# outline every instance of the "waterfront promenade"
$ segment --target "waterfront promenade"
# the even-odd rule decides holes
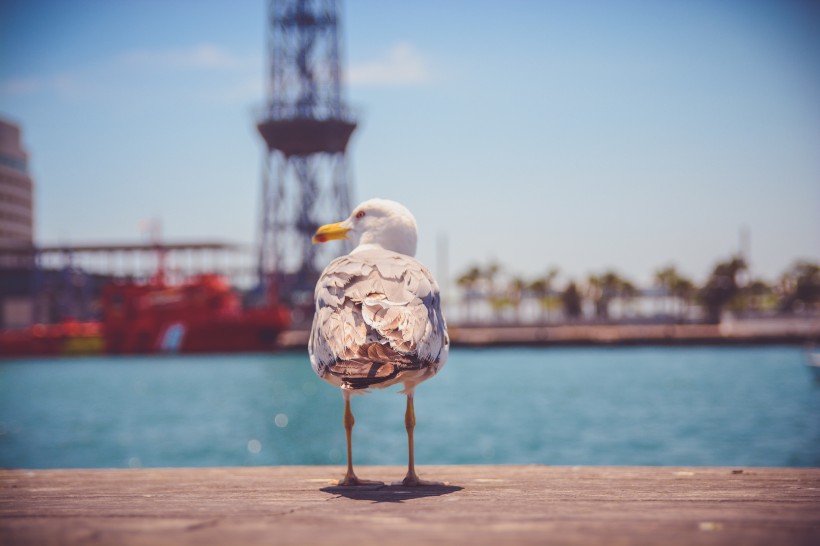
[[[395,486],[338,489],[329,483],[343,472],[339,466],[183,469],[91,470],[0,470],[0,543],[7,545],[92,544],[149,545],[376,544],[547,544],[586,545],[597,544],[812,545],[820,543],[820,469],[780,468],[563,467],[532,466],[421,466],[422,476],[446,482],[444,486],[412,489]],[[360,476],[390,481],[404,475],[401,467],[360,467]]]
[[[466,326],[450,325],[449,330],[452,344],[456,346],[498,346],[517,345],[550,346],[631,345],[690,345],[755,344],[796,344],[805,345],[820,344],[820,317],[814,318],[783,318],[725,321],[719,324],[623,324],[615,323],[605,324],[583,323],[540,326],[534,325],[500,325],[494,326],[476,325]],[[297,329],[282,333],[279,340],[282,347],[288,349],[302,349],[306,347],[309,334],[307,330]]]

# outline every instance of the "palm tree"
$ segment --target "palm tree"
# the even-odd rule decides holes
[[[519,276],[515,276],[509,282],[507,291],[508,295],[507,300],[508,304],[514,307],[515,310],[516,320],[519,324],[522,322],[521,309],[522,303],[527,286],[526,280]]]
[[[661,288],[663,292],[664,302],[668,303],[670,295],[673,297],[674,287],[679,277],[677,270],[674,266],[671,265],[655,271],[654,278],[655,284]],[[668,309],[662,310],[668,312]]]
[[[735,299],[740,293],[738,282],[738,275],[747,269],[745,261],[741,257],[737,256],[728,261],[717,264],[706,284],[700,290],[699,297],[705,306],[707,313],[707,320],[712,323],[719,323],[723,309]]]
[[[586,284],[586,297],[593,303],[595,316],[598,317],[605,316],[608,308],[608,303],[604,303],[603,280],[601,276],[590,274],[587,279]]]
[[[622,302],[623,308],[629,308],[631,313],[633,310],[632,305],[639,292],[632,282],[623,278],[619,278],[618,281],[617,293],[618,297]]]
[[[620,277],[613,271],[609,270],[601,277],[602,289],[602,293],[601,304],[603,313],[602,314],[603,318],[609,318],[609,306],[613,298],[618,297],[622,282]]]
[[[561,299],[564,309],[565,317],[570,320],[574,320],[580,318],[581,314],[581,296],[574,281],[571,280],[561,295]]]
[[[601,319],[609,319],[610,304],[616,298],[622,300],[624,306],[628,306],[634,299],[637,295],[638,291],[633,284],[612,270],[609,270],[600,276],[590,275],[587,281],[587,292],[588,296],[595,306],[595,316]]]
[[[547,305],[545,305],[545,301],[549,293],[546,279],[542,278],[538,278],[528,284],[527,289],[532,296],[536,299],[539,304],[540,311],[540,315],[539,319],[541,323],[545,323],[546,321],[545,311],[547,310]]]
[[[541,313],[540,319],[541,323],[545,323],[549,322],[549,311],[553,303],[552,294],[552,285],[559,272],[558,268],[554,267],[549,270],[545,276],[534,280],[529,284],[528,288],[538,301]]]
[[[609,315],[609,306],[613,298],[618,297],[622,284],[622,280],[614,271],[610,270],[599,276],[589,275],[587,282],[587,295],[594,304],[596,317],[603,319],[608,319]]]
[[[754,279],[743,289],[744,307],[748,310],[755,311],[759,311],[767,307],[770,308],[774,307],[772,303],[774,292],[773,288],[762,279]]]
[[[670,296],[676,300],[673,304],[672,314],[675,314],[679,319],[683,314],[684,310],[688,309],[690,303],[695,293],[695,287],[693,283],[678,272],[673,264],[655,272],[655,283],[663,289],[664,294],[667,298]]]
[[[502,269],[500,265],[497,261],[493,260],[481,272],[481,278],[486,284],[485,297],[494,313],[496,322],[500,317],[500,311],[506,306],[506,302],[504,296],[498,293],[497,286],[497,278]]]
[[[473,303],[477,295],[477,289],[481,276],[481,271],[477,266],[473,266],[457,278],[457,283],[462,289],[465,317],[467,322],[474,320],[474,314]]]
[[[802,308],[819,306],[820,302],[820,268],[818,264],[806,261],[798,261],[785,272],[781,279],[781,296],[780,309],[787,311],[792,311]]]
[[[687,315],[691,306],[692,301],[697,293],[696,287],[692,281],[683,277],[678,277],[672,287],[672,292],[678,301],[677,316],[679,320]]]

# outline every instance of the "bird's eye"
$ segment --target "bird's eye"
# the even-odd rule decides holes
[[[358,212],[357,212],[355,216],[355,218],[359,219],[365,216],[366,212],[362,210]]]

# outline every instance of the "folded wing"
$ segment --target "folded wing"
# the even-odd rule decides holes
[[[385,250],[375,249],[355,253],[335,259],[324,271],[316,287],[316,310],[309,345],[312,367],[322,377],[352,390],[400,382],[406,372],[427,370],[431,377],[445,362],[449,347],[445,323],[441,311],[438,287],[429,271],[414,258]]]

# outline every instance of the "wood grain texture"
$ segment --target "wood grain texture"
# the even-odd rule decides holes
[[[509,466],[422,466],[421,477],[445,481],[447,486],[413,489],[394,486],[359,488],[337,488],[328,484],[344,472],[341,467],[307,467],[103,470],[0,470],[0,542],[5,544],[247,545],[266,544],[560,544],[820,544],[820,469],[762,468],[583,467]],[[361,477],[389,481],[402,478],[404,467],[358,467]]]

